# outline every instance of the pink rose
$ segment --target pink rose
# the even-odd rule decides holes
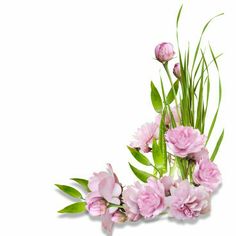
[[[203,147],[205,148],[200,149],[202,150],[196,153],[190,154],[189,157],[190,158],[195,161],[198,162],[204,159],[209,159],[209,153],[207,149],[208,148]]]
[[[104,172],[94,173],[94,174],[89,180],[88,186],[91,191],[92,192],[88,194],[87,199],[91,198],[91,194],[93,196],[100,197],[104,198],[107,202],[119,205],[120,204],[120,200],[119,198],[122,192],[122,190],[121,186],[117,177],[113,171],[112,167],[109,163],[108,166],[108,172]]]
[[[141,149],[142,152],[146,153],[150,151],[152,149],[149,147],[152,143],[153,138],[157,138],[158,136],[158,125],[155,123],[147,123],[145,124],[139,128],[134,136],[134,140],[135,139],[130,145],[132,147]]]
[[[138,205],[141,215],[145,217],[146,218],[152,218],[158,215],[165,210],[165,190],[163,184],[159,181],[152,177],[151,176],[148,180],[147,184],[143,186],[142,187],[138,195],[137,201]]]
[[[139,207],[137,202],[139,193],[142,187],[142,186],[140,183],[136,182],[135,185],[129,186],[124,190],[123,195],[123,201],[124,199],[126,213],[130,221],[137,221],[142,218],[142,217],[140,213]]]
[[[165,43],[162,43],[156,46],[155,51],[155,53],[156,59],[162,63],[164,63],[172,59],[173,59],[173,58],[175,54],[173,47],[174,46],[170,43],[169,43],[163,42]]]
[[[207,190],[211,192],[217,189],[221,182],[221,174],[216,164],[211,161],[208,159],[203,159],[198,163],[196,164],[195,169],[193,175],[193,179],[195,183],[201,185],[205,186]]]
[[[199,130],[191,127],[177,126],[179,127],[177,127],[173,129],[169,129],[166,134],[166,139],[168,147],[172,150],[173,154],[180,157],[185,157],[190,154],[199,152],[204,146],[206,141],[206,137],[205,136],[200,134]]]
[[[181,70],[179,62],[178,64],[177,62],[174,66],[173,70],[173,74],[179,79],[181,78]]]
[[[179,183],[177,188],[171,188],[171,195],[168,199],[170,210],[169,212],[171,216],[177,219],[182,220],[193,219],[197,217],[201,214],[204,214],[208,212],[210,208],[209,198],[210,196],[209,194],[203,186],[197,187],[192,186],[187,180],[185,180]]]
[[[93,197],[95,198],[90,198],[88,199],[87,197],[87,209],[90,214],[90,215],[95,216],[100,216],[105,214],[107,209],[107,203],[103,198],[99,197]]]
[[[123,212],[117,211],[113,213],[112,216],[112,221],[115,223],[124,223],[127,219],[126,213],[125,215]]]

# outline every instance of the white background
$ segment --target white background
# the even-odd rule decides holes
[[[106,162],[112,163],[122,183],[131,184],[135,179],[131,173],[127,164],[131,159],[126,147],[137,127],[145,122],[154,120],[155,114],[150,103],[149,92],[150,79],[158,82],[159,65],[154,59],[154,48],[159,42],[168,41],[175,43],[175,19],[181,1],[159,0],[142,1],[134,0],[86,0],[64,1],[58,0],[23,1],[0,0],[0,182],[0,234],[5,236],[16,235],[34,236],[49,235],[103,235],[99,221],[91,221],[87,215],[76,217],[59,217],[56,211],[69,204],[70,200],[57,192],[54,183],[69,184],[71,176],[88,178],[94,171],[104,170]],[[224,52],[224,56],[219,61],[221,69],[224,92],[221,114],[214,135],[216,141],[223,126],[226,130],[225,140],[216,161],[220,168],[223,176],[223,185],[218,193],[213,198],[211,216],[200,220],[195,224],[179,224],[175,222],[164,220],[115,228],[114,235],[178,235],[191,235],[220,234],[235,231],[235,170],[236,161],[235,152],[235,101],[236,97],[235,54],[235,15],[234,1],[208,0],[189,1],[185,0],[181,23],[181,40],[185,47],[190,40],[192,49],[203,25],[209,18],[224,11],[226,15],[218,19],[212,24],[204,38],[207,46],[209,40],[217,53]],[[212,112],[217,104],[217,94],[213,94],[211,98]],[[217,87],[212,86],[217,92]]]

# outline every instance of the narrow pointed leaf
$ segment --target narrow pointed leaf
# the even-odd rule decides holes
[[[223,139],[224,135],[224,130],[223,130],[217,142],[213,152],[210,159],[212,160],[210,161],[214,161],[215,158],[217,154]]]
[[[156,112],[160,113],[162,110],[162,100],[160,95],[158,91],[153,82],[151,82],[151,98],[152,104],[154,108],[156,111]]]
[[[147,182],[147,180],[150,176],[154,176],[153,175],[144,171],[138,169],[129,163],[129,165],[131,169],[137,178],[141,180],[143,182]]]
[[[86,209],[86,203],[84,202],[78,202],[73,204],[72,204],[66,207],[61,210],[58,211],[58,213],[75,213],[73,214],[79,213],[83,213]]]
[[[162,154],[163,162],[163,173],[166,173],[167,169],[167,154],[165,138],[165,117],[166,107],[164,111],[162,114],[162,118],[160,123],[159,132],[159,146]]]
[[[70,179],[76,182],[88,192],[90,191],[88,185],[88,180],[79,178],[72,178]]]
[[[148,158],[141,153],[137,150],[134,148],[128,146],[128,148],[130,152],[137,161],[144,165],[148,166],[152,165],[151,164]]]
[[[56,184],[54,185],[57,186],[60,190],[69,195],[75,198],[81,198],[82,196],[80,192],[74,188],[69,186]]]
[[[162,155],[161,149],[160,147],[157,143],[156,139],[153,139],[152,149],[152,153],[154,162],[156,168],[160,174],[161,176],[164,173],[165,169],[165,161]]]
[[[176,80],[173,86],[173,88],[171,88],[167,95],[166,100],[166,104],[168,105],[172,103],[175,98],[175,95],[177,95],[179,87],[179,80]]]

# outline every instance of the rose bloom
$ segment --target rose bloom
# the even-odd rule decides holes
[[[142,187],[138,195],[137,201],[140,212],[140,214],[146,218],[152,218],[158,215],[164,211],[165,207],[165,192],[164,185],[159,181],[152,177],[151,176],[148,180],[147,184],[143,186]]]
[[[172,59],[173,59],[173,58],[175,54],[173,47],[174,46],[170,43],[164,42],[165,43],[158,44],[155,49],[155,53],[156,59],[162,63],[164,63]]]
[[[181,70],[179,62],[178,64],[177,62],[174,66],[173,70],[173,74],[179,79],[181,78]]]
[[[137,201],[139,193],[142,187],[140,183],[136,181],[135,185],[129,186],[124,190],[123,195],[123,199],[125,204],[125,208],[127,216],[130,221],[137,221],[142,218]]]
[[[204,146],[206,141],[206,137],[203,135],[201,135],[199,130],[191,127],[177,126],[179,127],[177,127],[173,129],[169,129],[166,134],[166,139],[168,147],[170,148],[174,155],[181,157],[185,157],[190,154],[199,152]]]
[[[122,192],[122,189],[118,179],[116,175],[113,171],[112,167],[109,163],[108,166],[108,172],[104,172],[94,173],[94,174],[89,180],[88,186],[91,191],[92,192],[88,193],[87,198],[88,199],[95,197],[100,197],[104,198],[107,202],[119,205],[120,204],[120,200],[119,198]]]
[[[210,201],[209,203],[210,196],[209,194],[203,186],[197,187],[192,186],[187,180],[183,180],[185,181],[180,182],[176,188],[174,187],[171,188],[171,195],[167,200],[170,208],[169,212],[171,216],[177,219],[181,220],[194,219],[200,215],[200,214],[204,214],[208,212],[210,209]]]
[[[196,164],[195,169],[193,175],[193,179],[195,183],[201,185],[205,186],[206,189],[211,192],[217,189],[221,182],[221,174],[216,164],[211,161],[212,160],[207,159],[203,159],[203,160]]]
[[[157,138],[158,136],[159,131],[158,126],[156,123],[147,123],[143,125],[139,128],[134,136],[134,140],[135,139],[130,145],[132,147],[141,149],[142,152],[146,153],[150,151],[152,149],[149,147],[152,143],[153,138]]]

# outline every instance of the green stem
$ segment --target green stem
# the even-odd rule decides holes
[[[173,85],[174,85],[170,74],[168,66],[168,62],[164,63],[163,65],[166,72],[171,85],[172,90],[174,95],[175,104],[176,106],[177,112],[179,119],[180,121],[181,119],[181,117],[179,112],[177,99],[176,94],[176,92]]]

